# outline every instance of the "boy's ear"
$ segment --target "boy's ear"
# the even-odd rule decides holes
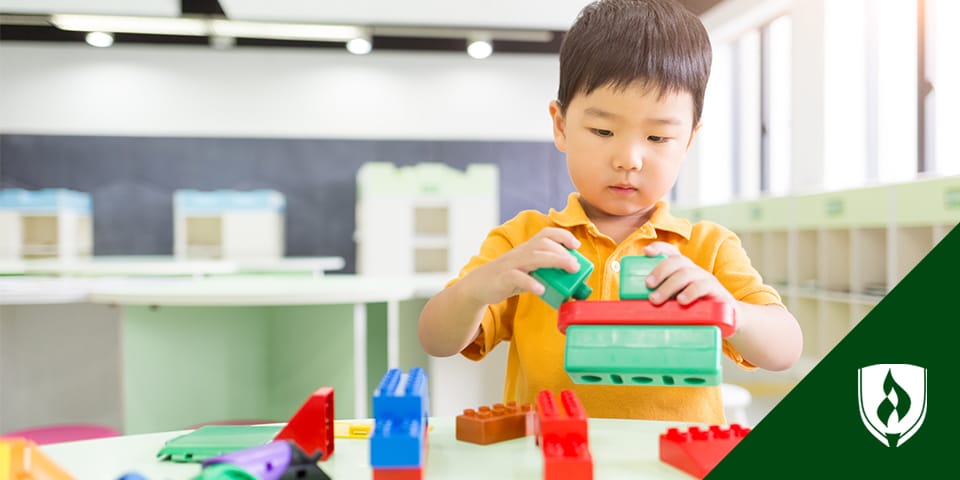
[[[688,151],[691,146],[693,141],[695,137],[702,125],[702,123],[698,122],[694,127],[691,132],[690,137],[687,144],[686,145],[685,151]]]
[[[561,106],[557,100],[550,102],[549,109],[553,127],[554,141],[556,148],[560,151],[566,153],[566,147],[565,119],[561,110]]]

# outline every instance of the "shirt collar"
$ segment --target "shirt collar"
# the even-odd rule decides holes
[[[687,239],[690,238],[692,228],[688,220],[672,216],[669,212],[669,203],[661,200],[656,203],[656,209],[647,224],[656,230],[673,232]],[[560,211],[551,209],[548,215],[553,222],[562,227],[569,228],[580,225],[589,225],[591,222],[584,211],[579,199],[579,193],[574,192],[569,195],[566,207]]]

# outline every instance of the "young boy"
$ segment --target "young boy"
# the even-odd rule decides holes
[[[596,266],[587,283],[594,290],[588,300],[618,300],[619,259],[628,255],[668,255],[647,277],[648,286],[657,288],[648,299],[656,305],[672,298],[685,305],[708,296],[728,301],[735,309],[738,330],[723,342],[723,352],[744,369],[785,370],[801,355],[802,336],[795,318],[785,309],[776,290],[764,284],[734,233],[712,222],[691,223],[671,215],[663,198],[671,189],[698,127],[711,60],[710,42],[701,21],[673,0],[601,0],[585,7],[565,37],[561,47],[559,97],[549,105],[556,147],[566,154],[568,172],[576,189],[563,211],[524,211],[489,233],[480,250],[449,285],[426,304],[419,319],[419,339],[426,352],[435,356],[463,355],[477,361],[502,341],[510,341],[503,399],[532,403],[540,390],[574,389],[590,416],[725,423],[719,387],[610,386],[573,384],[563,368],[564,336],[557,330],[557,312],[538,297],[545,288],[528,274],[537,268],[554,267],[576,272],[578,264],[564,247],[578,250]]]

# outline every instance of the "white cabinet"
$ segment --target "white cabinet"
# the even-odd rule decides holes
[[[284,239],[285,197],[278,192],[269,190],[240,191],[224,190],[211,191],[179,190],[174,193],[174,254],[179,259],[276,259],[284,256]]]
[[[499,224],[498,168],[493,164],[472,164],[464,171],[439,163],[423,163],[407,167],[398,167],[390,163],[373,162],[362,165],[357,176],[357,197],[356,214],[357,272],[363,274],[396,274],[429,273],[446,274],[456,272],[476,253],[489,231]]]
[[[960,222],[960,177],[953,176],[851,190],[736,202],[728,204],[675,209],[674,214],[693,220],[713,220],[731,229],[740,236],[745,249],[766,283],[776,287],[803,329],[804,343],[803,356],[797,366],[784,374],[765,376],[726,368],[725,373],[737,383],[748,384],[755,378],[774,378],[791,386],[841,341],[872,309],[892,289]]]
[[[5,189],[0,191],[0,259],[11,260],[43,258],[68,259],[91,256],[93,248],[92,202],[90,194],[64,189],[45,189],[39,190]]]

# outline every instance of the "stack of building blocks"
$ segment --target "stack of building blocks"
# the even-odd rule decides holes
[[[659,255],[655,257],[625,256],[620,260],[620,301],[570,301],[570,296],[559,304],[558,329],[566,335],[565,368],[574,383],[584,384],[670,386],[712,386],[721,384],[722,338],[732,335],[735,330],[734,307],[724,302],[705,297],[689,305],[681,305],[674,299],[655,306],[648,300],[651,290],[646,284],[647,275],[667,256]],[[540,269],[530,274],[546,285],[548,293],[574,291],[585,285],[586,277],[568,276],[543,276]]]
[[[660,460],[677,468],[697,478],[704,478],[742,439],[751,430],[736,424],[732,424],[727,428],[717,425],[713,425],[704,430],[692,425],[687,432],[682,432],[677,428],[671,428],[659,437],[659,454]]]
[[[43,453],[33,441],[22,438],[0,438],[0,479],[23,480],[72,480],[73,477]]]
[[[427,376],[422,368],[411,368],[408,374],[403,374],[400,369],[390,369],[384,376],[374,392],[373,399],[374,428],[370,440],[370,459],[374,480],[422,479],[427,447],[427,425],[429,413],[429,401]]]
[[[260,480],[304,479],[311,480],[330,480],[330,478],[317,464],[321,454],[320,450],[314,455],[308,455],[293,442],[282,440],[278,440],[267,444],[229,453],[204,461],[201,473],[194,480],[211,480],[248,478]]]
[[[577,272],[571,273],[559,268],[544,268],[535,270],[529,274],[545,286],[545,292],[539,297],[556,309],[569,299],[586,300],[593,291],[585,282],[594,269],[594,265],[576,250],[567,249],[576,259],[580,267]]]
[[[330,387],[321,387],[311,395],[277,435],[273,440],[288,440],[294,443],[310,456],[320,453],[320,460],[326,460],[334,452],[334,389]]]
[[[706,298],[684,307],[672,299],[658,306],[643,300],[621,301],[569,302],[561,306],[558,318],[558,329],[566,334],[565,369],[575,383],[616,385],[695,386],[719,385],[721,381],[722,336],[729,336],[735,331],[733,307],[725,302]]]
[[[590,452],[587,419],[586,413],[575,393],[570,390],[562,390],[558,401],[552,391],[544,390],[537,395],[537,419],[536,424],[537,440],[541,447],[544,457],[544,480],[593,480],[593,460]]]
[[[504,404],[496,404],[492,406],[481,406],[477,409],[466,409],[456,419],[456,436],[457,440],[483,445],[487,445],[530,435],[535,417],[532,405],[527,403],[518,405],[516,401],[511,401]]]

